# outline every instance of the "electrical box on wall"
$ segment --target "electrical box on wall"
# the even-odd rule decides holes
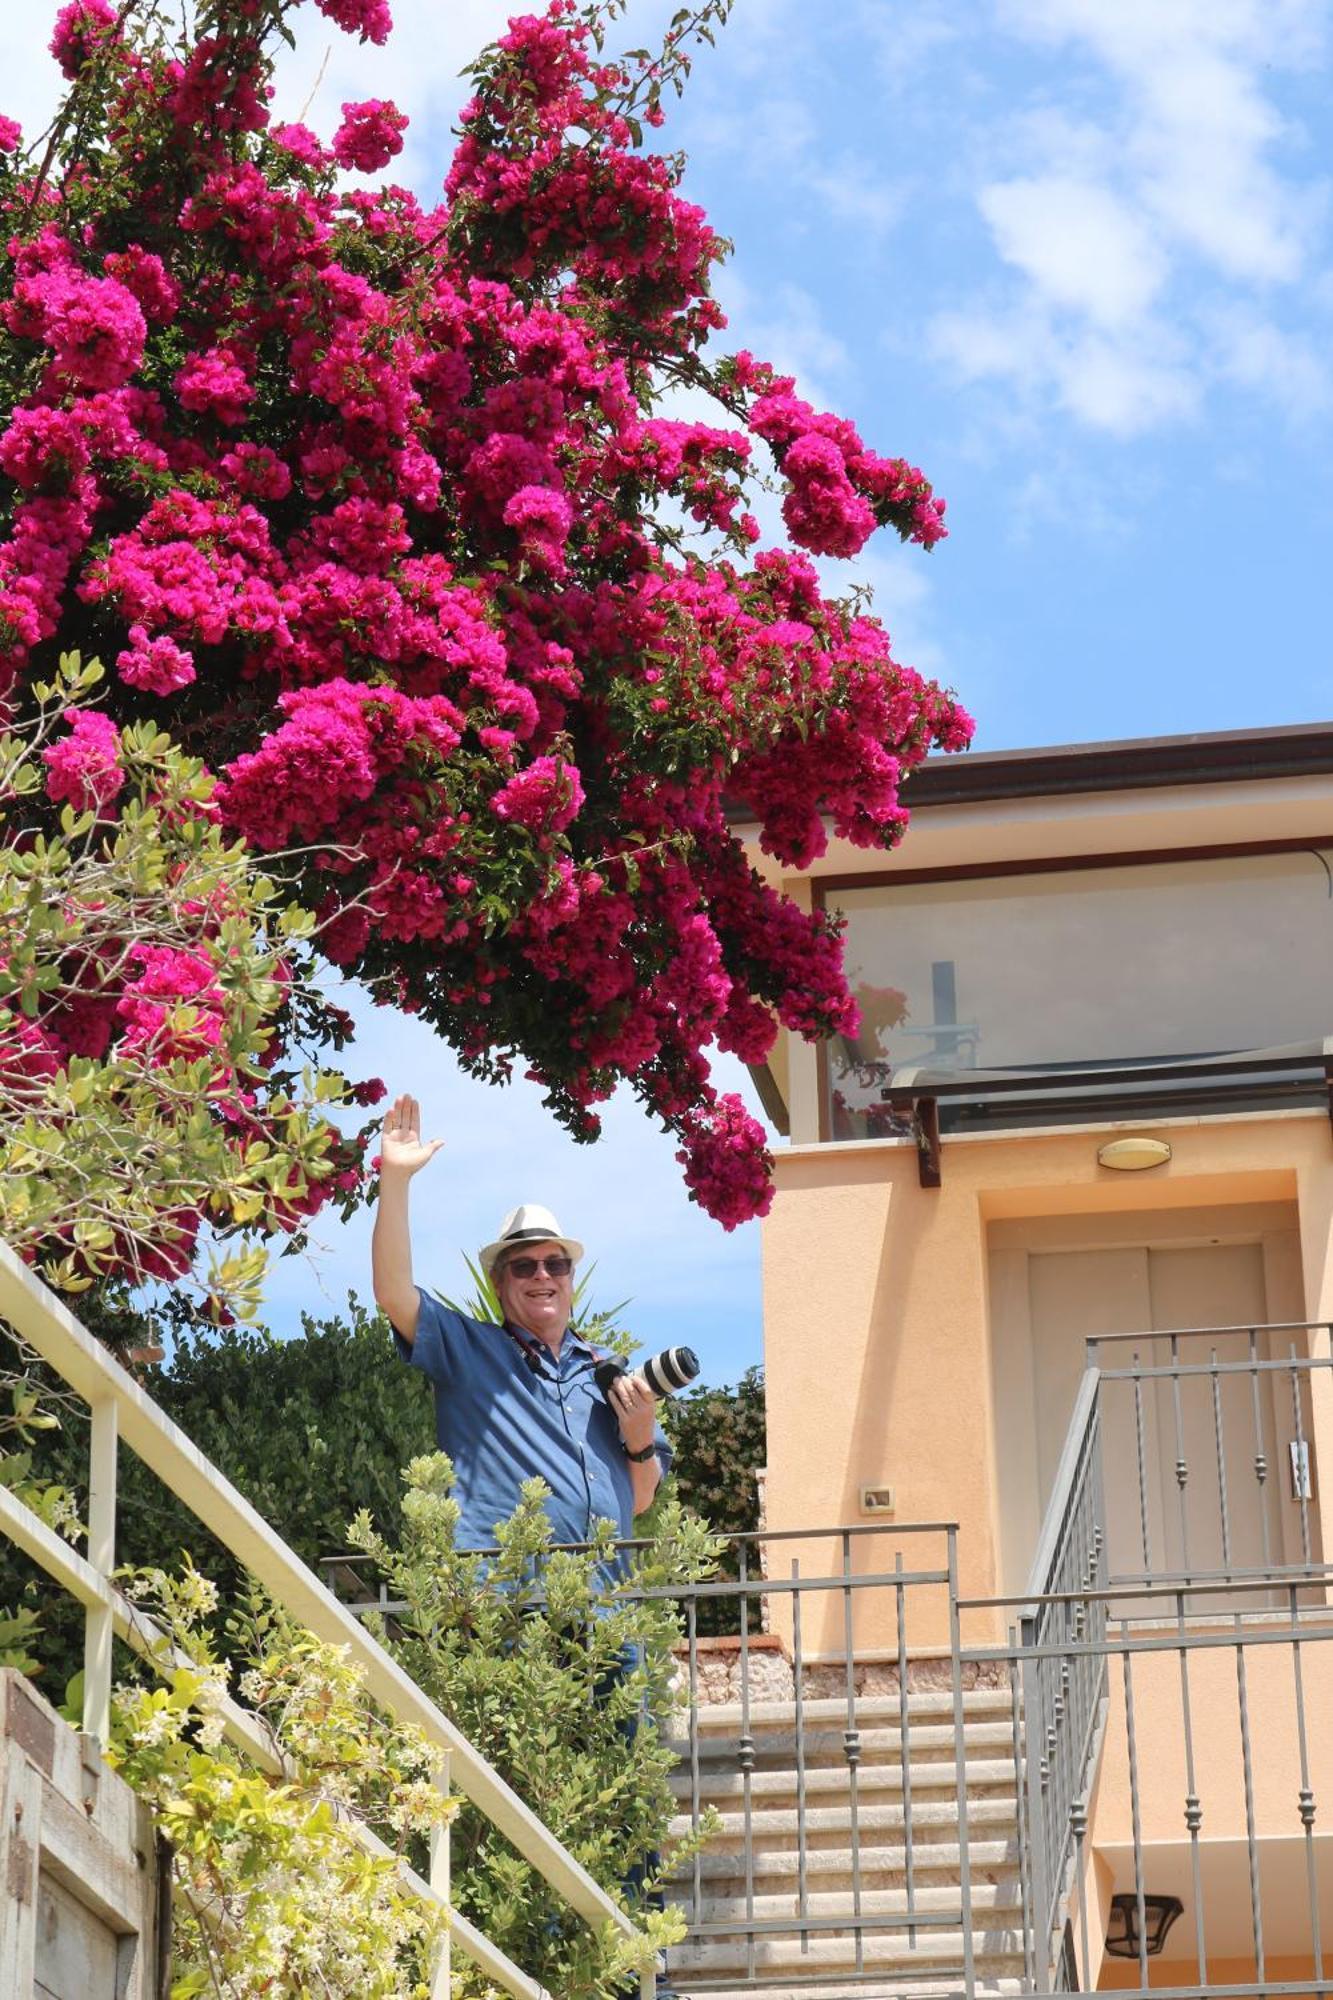
[[[885,1514],[892,1515],[895,1511],[895,1488],[889,1485],[862,1486],[861,1493],[861,1511],[865,1514]]]

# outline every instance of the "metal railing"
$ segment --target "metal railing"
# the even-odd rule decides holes
[[[1106,1632],[1104,1601],[1098,1595],[1106,1552],[1100,1385],[1095,1369],[1083,1375],[1029,1583],[1028,1597],[1018,1614],[1019,1647],[1006,1659],[1016,1729],[1022,1742],[1023,1808],[1019,1821],[1026,1974],[1037,1983],[1050,1956],[1049,1941],[1063,1937],[1063,1920],[1079,1841],[1086,1826],[1089,1774],[1095,1767],[1106,1710],[1108,1667],[1098,1647]]]
[[[6,1245],[0,1242],[0,1317],[90,1408],[90,1446],[87,1557],[79,1555],[8,1489],[0,1488],[0,1530],[85,1608],[84,1732],[104,1742],[109,1724],[113,1634],[144,1650],[146,1621],[115,1586],[117,1452],[123,1441],[297,1620],[322,1639],[343,1647],[361,1672],[369,1696],[394,1718],[418,1726],[439,1755],[436,1783],[461,1790],[582,1918],[595,1927],[610,1921],[623,1935],[635,1934],[631,1921],[449,1720],[127,1373]],[[516,2000],[549,2000],[551,1996],[448,1904],[449,1854],[447,1825],[433,1841],[429,1880],[405,1868],[407,1882],[424,1900],[449,1911],[445,1943],[432,1980],[433,2000],[449,1994],[449,1939]],[[233,1704],[227,1710],[227,1732],[246,1753],[272,1768],[272,1751],[243,1710]],[[643,2000],[651,2000],[655,1979],[650,1971],[642,1979]],[[377,1845],[370,1829],[361,1829],[366,1845]]]
[[[679,1597],[683,1618],[682,1814],[696,1832],[707,1806],[724,1806],[723,1838],[696,1852],[687,1878],[673,1885],[689,1923],[678,1972],[694,1993],[769,1980],[882,1982],[891,1968],[906,1977],[958,1975],[973,1988],[965,1691],[957,1647],[934,1705],[941,1722],[927,1722],[913,1688],[913,1666],[926,1630],[942,1636],[958,1596],[958,1529],[952,1524],[862,1524],[837,1528],[735,1536],[737,1576],[694,1587]],[[700,1610],[705,1603],[729,1605],[735,1640],[700,1639]],[[942,1826],[957,1860],[944,1887],[926,1888]],[[703,1683],[723,1660],[728,1683],[708,1702]]]
[[[759,1986],[843,1985],[878,1992],[887,1979],[955,1981],[972,1993],[980,1954],[986,1974],[1018,1968],[1014,1742],[1002,1686],[982,1691],[992,1709],[983,1768],[975,1760],[976,1720],[952,1622],[958,1595],[958,1530],[954,1524],[882,1523],[726,1536],[729,1574],[695,1585],[643,1593],[678,1606],[680,1708],[660,1722],[676,1748],[677,1832],[697,1836],[711,1809],[721,1824],[666,1889],[685,1914],[687,1937],[670,1955],[674,1983],[691,1996]],[[366,1559],[337,1555],[324,1565],[356,1599],[351,1608],[392,1618],[404,1607],[368,1584]],[[990,1870],[1008,1878],[974,1898],[970,1872],[973,1839]],[[1014,1924],[998,1937],[995,1918],[1011,1889]],[[985,1791],[974,1805],[968,1786]]]
[[[964,1648],[963,1670],[1004,1669],[1009,1681],[1021,1783],[1019,1825],[1026,1985],[1034,1992],[1092,1989],[1099,1971],[1101,1930],[1091,1918],[1087,1841],[1095,1794],[1114,1752],[1128,1806],[1131,1916],[1126,1922],[1147,1991],[1142,1760],[1136,1734],[1135,1659],[1178,1662],[1180,1713],[1164,1744],[1184,1766],[1180,1823],[1189,1835],[1196,1983],[1180,1992],[1325,1992],[1314,1854],[1315,1797],[1302,1660],[1318,1644],[1323,1697],[1333,1689],[1333,1612],[1313,1504],[1312,1423],[1315,1401],[1333,1396],[1333,1365],[1326,1322],[1181,1330],[1092,1339],[1025,1596],[962,1601],[957,1616],[1005,1614],[1011,1621],[1007,1645]],[[1256,1967],[1256,1981],[1209,1985],[1201,1851],[1200,1761],[1218,1746],[1197,1742],[1190,1674],[1218,1647],[1235,1649],[1236,1672],[1234,1804],[1240,1801],[1252,1930],[1236,1956]],[[1286,1986],[1265,1977],[1260,1855],[1270,1837],[1256,1819],[1248,1660],[1261,1647],[1270,1690],[1292,1707],[1296,1740],[1289,1805],[1305,1846],[1312,1976]],[[1152,1707],[1155,1743],[1163,1743],[1164,1692],[1155,1666]],[[1274,1648],[1286,1648],[1286,1673],[1276,1671]],[[1209,1715],[1217,1723],[1219,1696],[1211,1687]],[[1317,1739],[1333,1758],[1333,1731]]]
[[[1109,1581],[1235,1582],[1299,1576],[1320,1562],[1313,1501],[1311,1430],[1314,1398],[1333,1394],[1328,1322],[1293,1322],[1103,1336],[1087,1342],[1089,1367],[1099,1378],[1103,1426],[1116,1449],[1132,1460],[1137,1481],[1128,1508],[1102,1523],[1111,1540]]]
[[[1325,1992],[1323,1938],[1333,1935],[1315,1829],[1316,1800],[1333,1788],[1333,1617],[1313,1495],[1312,1439],[1319,1402],[1333,1396],[1328,1326],[1304,1325],[1182,1330],[1092,1341],[1026,1588],[1020,1598],[961,1598],[956,1527],[892,1522],[733,1537],[733,1575],[680,1592],[682,1709],[676,1737],[680,1826],[697,1830],[711,1805],[723,1824],[670,1889],[685,1908],[689,1933],[672,1971],[690,1995],[759,1986],[978,1993],[1009,1979],[1024,1992],[1089,1992],[1106,1982],[1107,1911],[1097,1902],[1090,1845],[1095,1828],[1102,1871],[1110,1854],[1134,1957],[1115,1984],[1185,1995]],[[1173,1983],[1148,1966],[1147,1913],[1162,1888],[1180,1896],[1190,1950]],[[1264,1910],[1279,1904],[1289,1958],[1293,1930],[1291,1871],[1299,1865],[1308,1917],[1298,1939],[1301,1977],[1284,1982]],[[730,1637],[704,1635],[720,1603]],[[975,1617],[986,1619],[986,1639],[964,1644]]]
[[[1017,1600],[966,1599],[959,1613],[1025,1612],[1006,1644],[963,1648],[964,1666],[1003,1667],[1011,1677],[1015,1721],[1027,1744],[1021,1790],[1027,1951],[1022,1990],[1087,1995],[1110,1988],[1163,2000],[1260,2000],[1260,1996],[1333,1994],[1326,1944],[1333,1932],[1333,1856],[1317,1840],[1318,1804],[1333,1792],[1333,1733],[1326,1724],[1333,1684],[1333,1609],[1301,1601],[1300,1585],[1288,1582],[1283,1605],[1253,1610],[1253,1599],[1271,1588],[1264,1579],[1226,1584],[1184,1585],[1085,1586],[1045,1599],[1035,1614]],[[1072,1708],[1064,1734],[1071,1754],[1048,1755],[1050,1705],[1034,1716],[1024,1708],[1024,1690],[1068,1679],[1101,1690],[1093,1740],[1082,1774],[1072,1753],[1080,1720]],[[1327,1598],[1333,1572],[1312,1564],[1309,1577]],[[1159,1961],[1153,1919],[1170,1913]],[[1113,1946],[1124,1975],[1106,1977]],[[1090,1845],[1095,1796],[1096,1864]]]
[[[1333,1106],[1333,1036],[1322,1040],[1279,1047],[1205,1054],[990,1070],[901,1065],[879,1089],[880,1100],[916,1135],[921,1186],[941,1186],[941,1118],[951,1131],[1006,1130],[1024,1126],[1136,1117],[1161,1118],[1309,1106]]]

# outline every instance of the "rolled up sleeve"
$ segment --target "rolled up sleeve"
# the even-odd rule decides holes
[[[415,1338],[410,1344],[393,1328],[394,1349],[401,1360],[425,1373],[431,1381],[443,1384],[450,1380],[457,1368],[462,1325],[459,1315],[436,1299],[418,1288],[419,1312]]]

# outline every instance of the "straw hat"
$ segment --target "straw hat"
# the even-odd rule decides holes
[[[525,1203],[517,1206],[503,1220],[497,1238],[481,1248],[478,1254],[481,1268],[490,1277],[498,1257],[526,1242],[530,1243],[556,1241],[576,1264],[584,1255],[583,1243],[565,1235],[552,1212],[539,1204]]]

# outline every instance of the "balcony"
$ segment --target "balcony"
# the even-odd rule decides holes
[[[863,1011],[860,1033],[827,1045],[823,1062],[823,1136],[833,1141],[921,1135],[921,1105],[944,1132],[1008,1130],[1128,1116],[1166,1116],[1317,1105],[1326,1101],[1333,960],[1333,872],[1317,848],[1292,846],[1244,852],[1061,860],[984,872],[976,868],[825,887],[822,902],[845,920],[847,975]]]

